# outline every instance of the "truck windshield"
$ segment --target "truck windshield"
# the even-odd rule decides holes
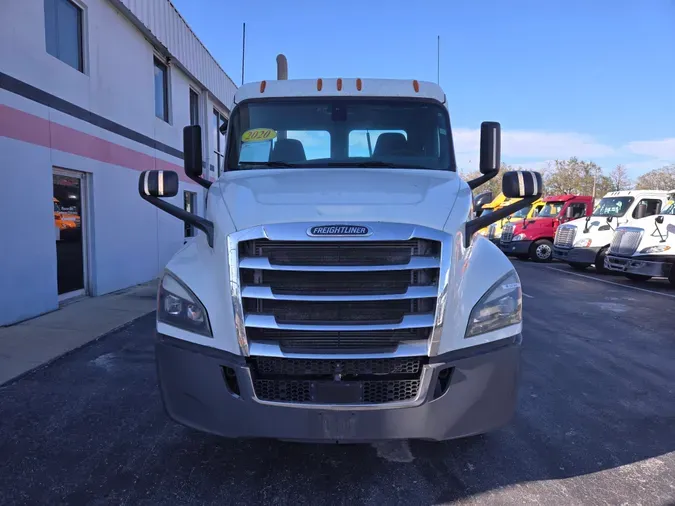
[[[516,212],[511,215],[511,218],[522,219],[526,218],[530,210],[530,207],[525,207]]]
[[[547,202],[537,216],[538,217],[553,217],[557,216],[560,212],[564,204],[563,202]]]
[[[675,201],[674,201],[669,204],[660,214],[671,215],[675,215]]]
[[[234,109],[229,124],[229,137],[226,170],[297,167],[321,168],[328,167],[371,167],[414,168],[455,171],[456,167],[447,110],[439,103],[410,99],[367,99],[305,98],[252,101],[242,103]]]
[[[600,200],[593,213],[593,216],[598,217],[620,217],[624,215],[635,199],[632,197],[605,197]]]

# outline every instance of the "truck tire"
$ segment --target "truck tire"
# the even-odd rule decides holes
[[[582,263],[572,262],[568,264],[573,268],[573,269],[581,271],[585,270],[592,264]]]
[[[642,282],[650,280],[653,276],[634,274],[628,273],[624,273],[627,278],[633,281]]]
[[[551,241],[547,239],[541,239],[534,242],[530,248],[530,258],[534,261],[540,263],[547,263],[552,261],[553,246]]]
[[[596,256],[595,263],[595,269],[598,274],[607,274],[609,271],[605,268],[604,263],[608,247],[604,247],[606,248],[601,249]]]

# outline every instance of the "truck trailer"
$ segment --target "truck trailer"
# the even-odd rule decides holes
[[[159,283],[155,349],[160,392],[168,415],[184,425],[226,437],[266,437],[292,441],[359,442],[398,439],[444,440],[484,433],[508,423],[516,406],[522,334],[522,289],[515,268],[496,246],[475,232],[533,203],[543,191],[541,174],[527,171],[510,172],[503,177],[502,190],[506,198],[521,198],[516,204],[476,217],[472,190],[497,175],[500,165],[500,124],[492,121],[481,124],[480,177],[464,183],[457,172],[446,96],[437,84],[413,80],[355,79],[304,79],[253,82],[238,89],[227,127],[224,172],[215,182],[202,177],[202,143],[199,125],[184,128],[184,175],[207,189],[207,205],[203,217],[176,207],[179,175],[171,171],[145,171],[139,176],[140,197],[201,231],[169,260]]]

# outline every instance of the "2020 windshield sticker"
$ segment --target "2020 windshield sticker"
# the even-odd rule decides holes
[[[243,133],[241,140],[243,143],[258,142],[271,141],[277,137],[277,133],[275,130],[266,128],[259,128],[248,130]]]

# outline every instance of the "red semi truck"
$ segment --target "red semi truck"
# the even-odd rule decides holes
[[[537,262],[548,262],[552,261],[553,243],[556,231],[559,225],[571,220],[591,215],[593,211],[593,200],[592,196],[567,195],[556,195],[543,198],[545,205],[536,217],[516,223],[510,223],[504,226],[500,242],[500,248],[506,255],[515,256],[522,259],[530,258]]]

